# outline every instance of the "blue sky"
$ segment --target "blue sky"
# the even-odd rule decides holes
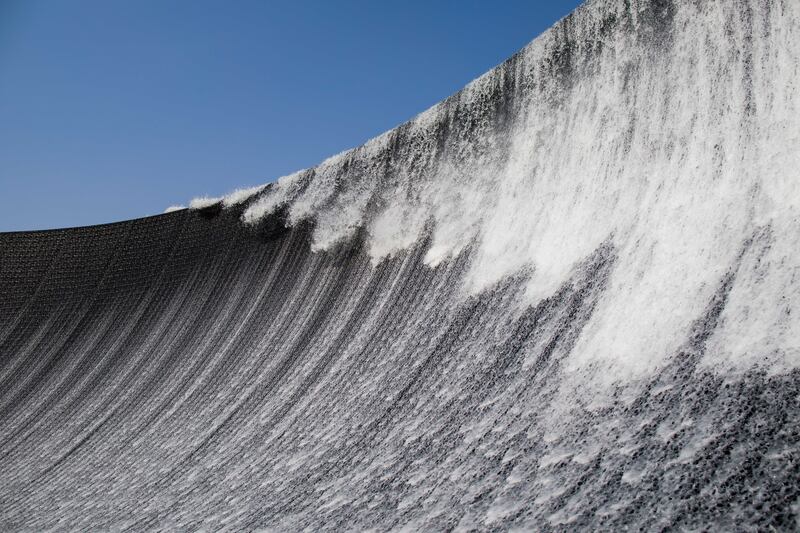
[[[200,195],[220,195],[240,186],[257,185],[309,166],[406,121],[504,60],[577,6],[579,1],[337,1],[236,1],[0,0],[0,231],[49,228],[101,223],[150,215]]]

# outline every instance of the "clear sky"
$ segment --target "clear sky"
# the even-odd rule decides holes
[[[581,3],[577,0],[440,1],[292,0],[231,1],[177,0],[0,0],[0,231],[48,228],[103,223],[160,213],[170,204],[185,204],[194,196],[223,194],[235,188],[268,182],[358,144],[413,117],[504,60]]]

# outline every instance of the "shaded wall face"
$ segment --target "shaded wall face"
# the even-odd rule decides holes
[[[22,295],[4,309],[0,333],[2,518],[4,527],[198,527],[357,528],[536,527],[704,526],[752,524],[786,526],[792,523],[791,504],[798,496],[796,464],[798,375],[751,373],[730,381],[698,367],[708,335],[715,328],[728,293],[723,283],[697,323],[683,350],[657,376],[595,395],[567,367],[581,332],[597,309],[618,258],[610,245],[601,246],[574,270],[569,281],[536,305],[526,304],[526,276],[512,277],[477,295],[464,295],[463,280],[472,259],[469,250],[433,269],[424,263],[429,240],[374,266],[360,235],[327,252],[311,252],[311,226],[285,227],[273,220],[254,230],[241,226],[236,213],[225,211],[210,218],[189,211],[109,226],[30,234],[2,234],[2,289]]]

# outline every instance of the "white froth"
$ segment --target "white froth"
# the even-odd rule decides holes
[[[768,9],[730,3],[678,4],[668,33],[656,38],[644,15],[634,13],[638,31],[600,32],[601,17],[625,10],[623,2],[593,2],[528,46],[515,60],[483,75],[456,95],[366,145],[332,157],[314,169],[282,179],[244,213],[248,224],[287,205],[290,224],[314,217],[314,250],[326,250],[365,227],[373,263],[407,248],[425,235],[431,240],[424,262],[433,267],[469,248],[473,257],[463,285],[467,294],[480,292],[523,270],[531,272],[526,298],[533,304],[553,294],[592,253],[606,242],[614,250],[614,268],[592,317],[576,344],[567,367],[579,374],[593,368],[612,378],[647,375],[686,347],[696,323],[716,296],[725,292],[726,305],[706,346],[705,364],[715,369],[786,368],[800,364],[800,165],[800,3],[776,2]],[[513,113],[503,125],[491,106],[501,92],[514,90]],[[572,53],[569,76],[563,78],[551,67],[554,56]],[[472,129],[452,128],[453,122],[470,120]]]
[[[267,187],[266,183],[258,186],[237,189],[226,195],[222,200],[225,207],[231,207],[243,203],[259,193]]]
[[[212,197],[204,196],[202,197],[198,197],[191,200],[189,206],[190,209],[202,209],[216,204],[222,201],[224,199],[221,197]]]
[[[263,195],[251,204],[244,212],[241,219],[247,224],[254,224],[263,218],[274,213],[276,209],[287,204],[295,198],[299,193],[302,187],[304,177],[309,171],[306,170],[297,172],[293,174],[279,178],[273,185],[269,194]]]

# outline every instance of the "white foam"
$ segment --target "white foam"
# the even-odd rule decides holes
[[[463,285],[466,293],[477,293],[522,270],[532,272],[526,298],[532,304],[552,294],[603,242],[613,245],[615,265],[602,297],[570,357],[568,368],[579,374],[592,370],[614,379],[648,375],[685,347],[695,326],[719,291],[726,275],[733,274],[726,307],[707,346],[706,366],[717,369],[745,369],[760,364],[775,369],[800,365],[800,164],[800,3],[782,2],[765,9],[753,5],[751,20],[744,20],[739,5],[721,3],[677,4],[667,44],[657,42],[647,18],[634,16],[639,29],[600,34],[601,17],[626,8],[622,3],[596,1],[528,46],[514,61],[485,74],[449,100],[426,111],[410,123],[357,148],[328,159],[313,170],[284,178],[245,212],[243,219],[250,224],[286,205],[290,223],[315,218],[314,250],[326,250],[366,226],[369,252],[375,262],[409,247],[431,229],[426,263],[433,267],[469,248],[473,257]],[[510,119],[502,125],[493,107],[499,91],[514,91]],[[565,82],[552,67],[553,58],[570,54],[571,77]]]
[[[295,198],[302,188],[303,178],[307,171],[301,171],[290,175],[279,178],[270,190],[269,193],[262,196],[250,205],[244,212],[241,219],[247,224],[254,224],[263,218],[274,213],[276,209],[287,204]]]
[[[223,198],[221,197],[210,197],[205,196],[192,199],[189,204],[189,209],[202,209],[222,202]]]
[[[231,207],[243,203],[259,193],[267,187],[267,184],[260,185],[247,188],[240,188],[235,190],[223,197],[222,199],[224,207]]]

